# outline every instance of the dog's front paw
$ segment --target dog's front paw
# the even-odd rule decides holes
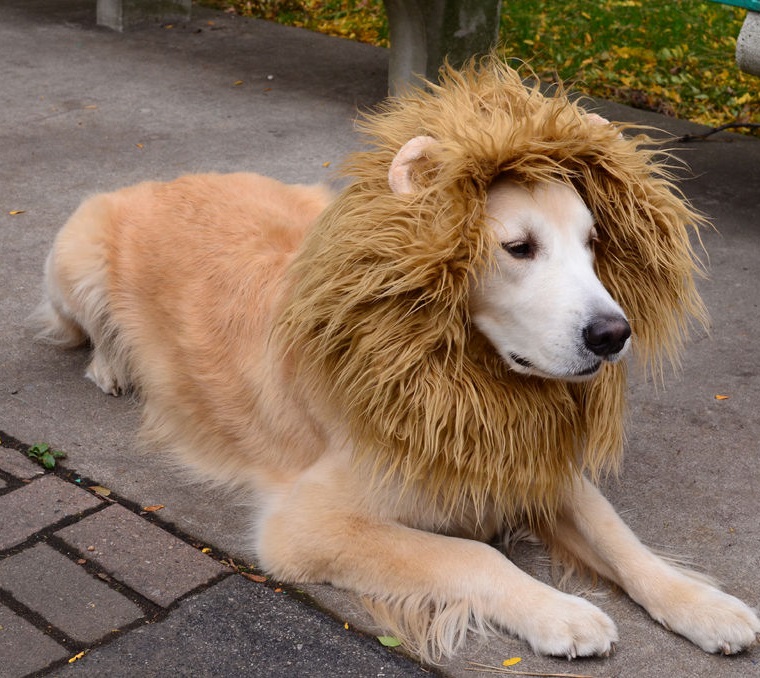
[[[555,592],[555,597],[532,610],[526,628],[522,634],[535,652],[540,654],[572,658],[586,656],[608,656],[613,650],[618,638],[617,628],[613,621],[597,607],[585,600],[576,596]]]
[[[760,639],[760,620],[755,612],[740,600],[704,583],[687,580],[678,584],[671,591],[666,604],[654,617],[667,628],[682,635],[707,652],[713,653],[734,654],[745,650]]]

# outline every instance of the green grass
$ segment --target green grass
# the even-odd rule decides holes
[[[503,3],[500,38],[506,55],[527,62],[545,80],[562,79],[584,93],[712,126],[735,122],[760,122],[760,79],[740,72],[734,62],[735,44],[746,10],[715,3],[692,0],[672,0],[662,3],[651,0],[508,0]],[[233,7],[235,12],[388,47],[388,28],[381,0],[200,0],[205,4],[221,8]]]
[[[546,78],[556,72],[561,79],[570,81],[586,93],[673,116],[713,125],[737,121],[747,122],[760,120],[760,79],[739,72],[734,60],[735,45],[745,11],[711,2],[680,0],[661,3],[648,0],[606,0],[599,2],[580,0],[569,3],[526,1],[508,3],[510,10],[503,13],[501,33],[504,44],[512,46],[514,55],[530,62],[535,70]]]

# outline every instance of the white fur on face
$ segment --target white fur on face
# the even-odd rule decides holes
[[[474,286],[471,304],[472,316],[476,325],[492,343],[502,357],[516,372],[568,380],[588,379],[597,373],[604,360],[617,361],[630,346],[630,329],[622,310],[605,289],[594,272],[592,242],[596,235],[593,217],[577,193],[568,184],[546,183],[528,187],[517,185],[505,179],[498,179],[489,189],[487,211],[501,247],[496,254],[496,266],[485,274]]]

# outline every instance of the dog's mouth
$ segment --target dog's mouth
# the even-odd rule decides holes
[[[537,367],[534,363],[520,355],[514,353],[510,353],[509,358],[511,362],[520,367],[528,374],[554,379],[577,380],[584,380],[593,376],[600,370],[603,360],[599,359],[583,368],[560,373],[548,372]]]
[[[534,369],[534,366],[532,362],[514,353],[510,353],[509,356],[512,361],[519,365],[528,369]]]
[[[573,373],[569,376],[579,378],[589,377],[596,374],[602,366],[603,360],[597,360],[590,366]]]

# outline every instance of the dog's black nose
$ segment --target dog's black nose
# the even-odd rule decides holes
[[[591,352],[600,357],[606,357],[621,351],[631,334],[631,327],[625,318],[621,316],[601,316],[595,318],[583,329],[583,336],[585,345]]]

